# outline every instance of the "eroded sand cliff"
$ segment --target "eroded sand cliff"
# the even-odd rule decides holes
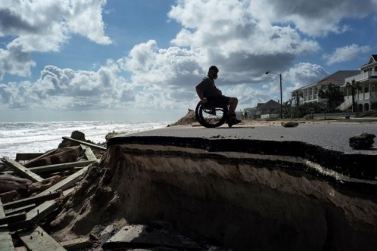
[[[122,224],[146,224],[157,221],[169,222],[176,229],[194,239],[204,239],[219,246],[241,250],[374,250],[377,245],[377,205],[374,193],[375,184],[357,184],[353,182],[343,182],[334,177],[329,177],[314,170],[306,160],[292,156],[277,156],[225,151],[215,151],[209,152],[205,149],[147,144],[114,144],[109,147],[100,164],[91,168],[76,192],[66,204],[63,211],[53,223],[56,229],[55,236],[61,240],[77,235],[88,235],[101,226],[122,222]]]

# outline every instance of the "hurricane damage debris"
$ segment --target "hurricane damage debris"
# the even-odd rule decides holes
[[[366,133],[362,133],[362,134],[352,137],[349,140],[349,144],[353,149],[362,150],[367,150],[372,148],[374,143],[374,138],[377,137],[373,134]]]
[[[5,157],[1,158],[0,165],[0,250],[70,250],[89,246],[88,241],[79,239],[61,244],[48,234],[50,228],[49,223],[60,209],[62,204],[70,197],[76,186],[90,167],[98,165],[100,159],[106,148],[89,141],[85,140],[85,134],[75,130],[70,137],[64,137],[58,148],[42,153],[17,153],[15,160]]]

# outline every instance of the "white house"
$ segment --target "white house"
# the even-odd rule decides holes
[[[352,111],[364,112],[372,110],[377,110],[377,55],[372,55],[369,60],[368,63],[361,66],[361,71],[353,76],[346,78],[343,87],[345,90],[345,101],[339,108],[343,110],[351,109],[353,104],[352,99],[354,100],[355,107],[353,107]]]
[[[326,99],[321,99],[318,95],[318,93],[320,89],[325,87],[330,84],[336,85],[342,87],[346,78],[357,74],[361,71],[353,70],[341,70],[343,71],[338,71],[330,75],[329,75],[322,79],[317,82],[307,85],[295,90],[292,92],[292,96],[299,95],[300,95],[299,104],[301,105],[306,103],[319,102],[326,102]]]

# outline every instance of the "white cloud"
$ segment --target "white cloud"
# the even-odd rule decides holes
[[[26,64],[19,71],[11,70],[17,68],[24,63],[24,58],[31,57],[25,53],[36,52],[44,52],[59,51],[62,45],[68,41],[69,37],[73,34],[77,34],[85,37],[94,42],[101,44],[107,44],[111,43],[110,38],[104,34],[104,25],[101,14],[106,1],[104,0],[86,0],[64,1],[49,0],[19,1],[5,0],[0,2],[0,37],[4,37],[13,38],[6,47],[1,51],[3,55],[7,54],[11,59],[8,64],[14,63],[14,65],[0,68],[1,77],[6,73],[16,75],[25,76],[30,72],[30,68],[34,65],[31,60]],[[21,59],[20,54],[25,55]]]
[[[302,38],[298,32],[289,26],[281,26],[266,22],[262,22],[256,19],[251,10],[253,7],[253,2],[249,1],[229,0],[188,0],[178,2],[169,13],[169,17],[175,20],[182,25],[182,29],[172,42],[175,45],[189,48],[196,53],[201,66],[204,68],[212,64],[219,65],[224,75],[224,79],[229,83],[238,83],[247,82],[262,74],[267,70],[283,70],[292,64],[297,55],[308,52],[316,51],[319,47],[316,41]]]
[[[0,48],[0,78],[1,80],[6,73],[26,77],[31,74],[31,67],[35,66],[35,62],[31,58],[29,54],[22,51],[20,47],[14,46],[10,46],[5,50]]]
[[[331,54],[327,54],[323,55],[323,58],[328,61],[327,62],[328,65],[350,61],[356,58],[361,55],[362,55],[371,51],[371,50],[370,46],[361,46],[356,44],[352,44],[350,45],[338,48]]]
[[[334,0],[330,1],[326,0],[309,1],[305,0],[292,0],[288,1],[274,0],[264,1],[266,0],[253,0],[250,8],[255,18],[264,22],[271,23],[280,22],[293,23],[300,31],[313,36],[322,36],[331,32],[338,33],[346,31],[348,28],[342,24],[342,21],[347,18],[363,18],[370,14],[377,12],[377,2],[374,0],[364,0],[361,2],[358,0]]]
[[[324,77],[329,74],[322,66],[316,64],[306,63],[298,63],[290,68],[289,70],[283,73],[284,87],[284,95],[289,99],[292,91],[306,85],[311,84],[320,80]]]
[[[353,0],[342,0],[309,2],[302,0],[283,1],[241,0],[179,0],[167,15],[183,27],[171,42],[171,46],[167,48],[160,48],[154,39],[135,45],[126,57],[109,62],[96,71],[84,71],[47,66],[43,70],[39,79],[34,82],[0,84],[0,101],[12,107],[49,107],[74,110],[125,107],[142,110],[152,109],[185,109],[188,105],[193,108],[197,100],[194,87],[206,73],[209,65],[216,64],[220,69],[219,78],[216,82],[226,95],[239,97],[241,107],[247,107],[272,98],[277,100],[279,96],[278,80],[264,75],[265,71],[282,72],[283,78],[284,100],[289,99],[291,90],[315,81],[327,74],[321,66],[308,63],[297,63],[297,58],[304,54],[318,51],[320,46],[312,36],[326,35],[330,32],[343,32],[346,27],[341,23],[345,17],[362,17],[374,11],[376,1],[367,0],[365,7]],[[6,49],[0,51],[0,57],[14,58],[15,53],[10,53],[11,49],[18,48],[22,59],[7,66],[0,64],[0,77],[7,73],[27,76],[34,63],[26,52],[36,51],[58,51],[72,34],[79,34],[97,43],[106,44],[112,42],[105,34],[101,15],[105,1],[99,0],[83,1],[50,1],[21,2],[3,1],[0,5],[0,13],[4,13],[0,19],[0,28],[2,35],[15,36]],[[356,16],[351,10],[359,11],[360,15]]]
[[[61,69],[55,66],[47,66],[42,70],[40,78],[33,82],[25,81],[18,83],[11,82],[4,84],[0,84],[0,100],[12,108],[35,108],[48,107],[54,109],[70,109],[77,110],[86,109],[115,108],[127,104],[135,99],[133,87],[128,81],[119,75],[121,71],[119,65],[113,61],[109,61],[97,71],[77,71],[70,69]]]
[[[156,41],[152,40],[137,45],[132,49],[127,57],[119,60],[122,65],[123,69],[131,74],[133,83],[137,85],[153,85],[164,86],[165,90],[169,86],[178,86],[182,88],[185,88],[193,83],[198,78],[202,76],[201,66],[199,65],[197,55],[194,51],[183,48],[175,47],[170,47],[167,49],[159,49]]]

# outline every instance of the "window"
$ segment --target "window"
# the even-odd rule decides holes
[[[369,87],[365,87],[364,89],[364,93],[370,92],[369,91]]]

